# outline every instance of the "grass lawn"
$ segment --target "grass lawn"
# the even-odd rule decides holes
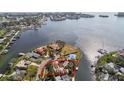
[[[65,54],[64,55],[72,54],[76,54],[77,56],[76,60],[77,58],[79,60],[81,57],[81,53],[80,49],[68,44],[64,44],[66,45],[63,47],[61,52]]]
[[[27,74],[24,78],[24,80],[34,80],[37,73],[37,67],[33,65],[30,65],[27,70]]]
[[[117,52],[110,52],[110,53],[103,56],[98,60],[98,64],[96,65],[100,66],[110,62],[116,63],[117,58],[118,59],[116,56],[112,56],[117,54]]]

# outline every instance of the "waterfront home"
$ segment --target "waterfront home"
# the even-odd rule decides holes
[[[22,77],[24,77],[26,74],[27,73],[26,70],[21,70],[17,69],[16,72],[16,74]]]
[[[55,73],[65,74],[66,73],[66,69],[65,71],[64,67],[62,63],[58,63],[57,61],[53,63],[53,69]]]
[[[0,38],[0,44],[2,44],[6,38]]]
[[[45,47],[40,47],[36,49],[36,52],[43,54],[41,53],[44,52],[46,50]]]
[[[59,72],[58,68],[59,69],[58,61],[56,61],[52,63],[53,67],[53,69],[55,72]]]
[[[41,55],[42,55],[46,53],[46,49],[44,47],[40,47],[36,49],[36,52]]]
[[[58,44],[57,43],[53,43],[48,46],[54,50],[59,50],[60,48]]]
[[[40,55],[36,53],[33,52],[25,54],[29,57],[35,58],[36,59],[40,57]]]
[[[16,68],[21,69],[27,69],[28,65],[31,64],[31,61],[21,60],[16,66]]]
[[[15,31],[11,31],[7,33],[6,36],[6,37],[10,37],[14,32]]]

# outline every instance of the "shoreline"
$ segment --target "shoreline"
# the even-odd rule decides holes
[[[83,55],[81,54],[81,50],[75,46],[72,45],[62,41],[60,41],[58,40],[58,41],[54,41],[53,43],[48,44],[44,46],[41,46],[43,48],[43,47],[46,47],[48,49],[48,45],[50,47],[51,46],[52,47],[52,45],[54,45],[54,43],[56,44],[58,44],[59,47],[60,47],[61,50],[60,55],[61,53],[64,53],[62,59],[61,58],[61,55],[59,60],[61,61],[61,60],[64,60],[65,59],[66,61],[69,61],[69,59],[66,60],[66,58],[68,55],[74,54],[73,55],[75,54],[77,57],[76,58],[78,60],[79,59],[79,63],[76,62],[76,63],[74,62],[75,63],[71,62],[71,63],[73,63],[75,71],[73,72],[73,70],[71,70],[72,73],[74,73],[74,76],[72,76],[71,75],[67,77],[70,77],[71,80],[69,80],[69,81],[72,81],[75,80],[75,77],[76,77],[76,72],[75,72],[76,71],[76,68],[79,68],[79,64],[81,62],[81,58],[83,59]],[[35,53],[35,55],[38,55],[40,53],[36,52],[38,48],[35,48],[34,50],[32,50],[32,52],[28,52],[28,53],[26,53],[24,56],[21,57],[22,59],[20,60],[21,61],[21,60],[25,60],[25,57],[28,56],[28,53],[30,53],[30,54],[34,52]],[[5,72],[5,77],[7,76],[7,78],[10,72],[8,73],[8,70]],[[43,60],[41,62],[41,66],[42,68],[45,68],[42,66],[42,64],[44,64],[44,63],[42,63]],[[20,63],[16,63],[16,65],[14,65],[14,67],[19,64],[21,65],[22,63],[20,64]],[[37,77],[36,80],[40,80],[38,79],[39,74],[36,75]],[[17,57],[16,60],[19,60],[20,59],[20,57]],[[36,65],[36,63],[32,63],[32,64],[35,64],[35,66],[38,66],[38,64]],[[31,59],[26,59],[27,60],[31,61]],[[13,71],[12,69],[14,69],[11,67],[11,69],[9,69]],[[57,61],[57,60],[55,60],[57,56],[56,56],[54,60]],[[64,61],[63,66],[64,66],[64,64],[66,64]],[[14,73],[14,72],[11,72],[10,77],[12,73]],[[44,61],[48,59],[45,58]],[[64,75],[68,75],[68,74],[64,74]],[[62,45],[63,42],[64,46]],[[44,55],[44,57],[47,57]],[[32,62],[35,62],[35,61],[32,61]],[[12,63],[12,64],[15,64],[15,63]],[[40,69],[40,68],[37,68],[37,69]],[[66,68],[68,70],[69,68]],[[57,63],[55,62],[54,64]],[[58,63],[59,64],[62,62]],[[70,64],[70,66],[69,67],[72,65]],[[53,49],[55,48],[53,47]],[[36,53],[38,53],[38,54],[36,54]],[[66,73],[68,73],[68,71]],[[58,81],[57,79],[56,81]],[[48,56],[48,53],[47,56]],[[40,56],[43,57],[43,56]],[[74,61],[74,58],[73,61]],[[43,65],[46,66],[46,65]],[[38,70],[39,73],[39,70]],[[73,54],[73,53],[75,53]],[[63,59],[63,58],[65,58]],[[24,68],[26,68],[24,67]],[[60,68],[62,68],[60,67]],[[20,70],[20,71],[22,71]],[[55,42],[56,42],[56,43]],[[58,43],[57,43],[58,42]],[[61,46],[60,45],[61,45]],[[63,47],[62,46],[63,46]],[[40,48],[40,47],[39,47]],[[61,47],[62,47],[62,48]],[[49,55],[50,56],[50,55]],[[31,57],[32,58],[32,57]],[[46,62],[45,62],[46,63]],[[53,64],[53,63],[52,63]],[[74,64],[75,64],[75,65]],[[40,65],[39,65],[40,66]],[[54,65],[53,65],[54,66]],[[45,67],[46,68],[46,67]],[[71,67],[72,68],[72,67]],[[65,69],[65,68],[64,68]],[[41,71],[40,71],[41,72]],[[6,73],[7,72],[7,73]],[[74,73],[75,72],[75,73]],[[3,75],[4,76],[4,75]],[[61,76],[61,75],[60,75]],[[64,77],[63,77],[64,78]],[[69,79],[69,78],[68,78]],[[72,78],[72,79],[71,78]],[[44,80],[44,79],[43,79]],[[65,79],[66,80],[66,79]],[[34,80],[33,80],[34,81]],[[67,81],[68,81],[68,80]]]
[[[19,33],[21,31],[17,31],[15,34],[15,36],[14,34],[10,40],[0,52],[0,54],[1,56],[4,51],[10,44],[13,40]]]

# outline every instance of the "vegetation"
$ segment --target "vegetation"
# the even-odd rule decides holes
[[[73,53],[77,55],[76,58],[78,61],[81,57],[80,49],[78,48],[76,48],[68,44],[64,44],[66,45],[63,47],[61,52],[64,53],[65,56],[72,53],[73,55]]]
[[[33,65],[30,65],[27,70],[30,77],[34,77],[36,75],[37,71],[37,67]]]
[[[0,32],[0,37],[3,37],[7,32],[7,30],[5,29],[1,29]]]
[[[17,58],[12,58],[10,62],[11,63],[12,63],[11,67],[8,68],[11,68],[7,70],[5,74],[5,75],[9,75],[13,73],[15,71],[15,67],[17,63],[23,59],[24,59],[24,56]]]
[[[0,44],[0,50],[3,49],[3,45]]]
[[[120,53],[116,51],[115,52],[111,52],[103,56],[98,60],[98,64],[96,66],[95,72],[96,76],[96,80],[104,80],[105,79],[106,80],[104,77],[107,76],[109,76],[107,80],[116,80],[120,80],[118,81],[124,80],[124,75],[122,71],[120,71],[120,67],[122,67],[123,69],[124,65],[124,57],[120,55]],[[114,63],[114,67],[108,66],[109,65],[105,66],[107,63],[110,63],[110,61],[113,65]],[[109,74],[106,74],[107,73]]]
[[[73,70],[78,66],[78,62],[69,62],[69,64],[66,64],[68,65],[64,67],[64,61],[61,63],[57,63],[56,65],[58,65],[58,66],[63,68],[59,70],[60,69],[55,70],[54,67],[55,65],[54,65],[50,63],[46,65],[42,68],[46,68],[43,71],[43,75],[41,75],[38,73],[37,73],[39,65],[42,61],[47,59],[51,57],[52,58],[51,56],[45,57],[44,56],[46,55],[44,55],[40,57],[36,57],[36,58],[31,55],[31,57],[28,53],[23,56],[17,57],[18,58],[14,58],[11,60],[12,66],[11,64],[10,70],[9,68],[5,74],[6,76],[1,79],[4,80],[2,79],[11,80],[31,80],[29,81],[34,80],[57,80],[55,79],[56,75],[54,74],[59,74],[64,73],[68,70],[65,69],[68,69],[69,71],[69,75],[67,71],[67,74],[72,77],[74,75]],[[45,51],[46,53],[50,55],[49,51],[50,52],[52,51],[51,55],[52,53],[53,55],[53,59],[52,59],[53,61],[55,56],[56,58],[55,60],[59,58],[60,58],[60,60],[68,60],[69,55],[71,54],[75,54],[76,56],[76,58],[72,60],[76,61],[74,60],[80,60],[81,56],[80,49],[72,46],[68,44],[64,44],[60,42],[57,43],[59,43],[61,47],[58,46],[58,49],[55,49],[51,47],[52,48],[48,47],[45,47],[47,51]],[[20,63],[18,69],[16,68],[16,64],[21,61],[23,63]],[[22,60],[27,60],[27,64],[25,63],[26,61],[24,61],[24,64]],[[39,74],[40,75],[38,79],[37,74]],[[31,51],[30,52],[34,51],[34,49]],[[37,53],[36,50],[35,52]],[[60,57],[62,56],[63,58]],[[11,77],[12,76],[14,77]]]
[[[103,56],[98,60],[98,64],[96,65],[100,66],[110,62],[112,62],[116,63],[117,59],[118,59],[117,56],[113,56],[117,54],[117,52],[110,52],[110,53]]]

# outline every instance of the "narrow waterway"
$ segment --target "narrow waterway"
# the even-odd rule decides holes
[[[124,48],[124,38],[123,40],[124,34],[124,18],[116,18],[118,17],[114,16],[114,13],[105,13],[110,16],[107,18],[102,18],[98,17],[98,13],[94,13],[96,17],[94,18],[82,18],[78,20],[69,20],[53,22],[49,20],[45,23],[47,23],[47,25],[43,25],[39,30],[29,30],[21,33],[21,35],[20,39],[17,40],[15,44],[13,44],[9,51],[9,53],[2,58],[1,57],[0,64],[0,73],[4,72],[7,66],[7,63],[9,63],[11,58],[15,57],[19,52],[26,52],[30,51],[31,48],[34,48],[40,45],[43,45],[54,40],[62,40],[66,42],[74,45],[81,48],[85,55],[85,58],[80,62],[79,69],[77,73],[77,80],[83,81],[83,80],[87,81],[88,80],[92,80],[92,77],[90,69],[90,63],[93,63],[95,59],[95,56],[99,55],[97,52],[98,49],[103,48],[109,51],[115,50],[122,49]]]

